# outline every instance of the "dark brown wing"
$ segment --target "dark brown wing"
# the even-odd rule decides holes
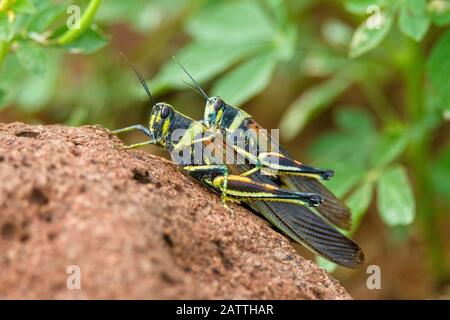
[[[314,178],[302,176],[283,176],[280,180],[291,189],[303,192],[317,193],[323,196],[323,201],[320,206],[315,209],[322,215],[322,216],[335,225],[341,228],[348,230],[351,228],[352,219],[350,209],[340,200],[327,189],[321,182]]]

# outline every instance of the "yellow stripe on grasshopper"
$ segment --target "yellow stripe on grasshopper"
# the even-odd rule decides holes
[[[276,187],[269,184],[256,184],[263,189],[267,190],[267,192],[251,192],[239,191],[227,188],[226,193],[232,195],[243,196],[247,195],[249,196],[254,195],[250,198],[259,197],[257,196],[264,197],[269,197],[273,196],[273,191],[277,189]],[[250,179],[246,177],[238,176],[233,176],[232,179],[228,177],[223,176],[219,176],[213,179],[213,186],[217,188],[223,192],[225,180],[226,178],[229,184],[230,180],[239,182],[252,184],[255,185],[256,183]]]

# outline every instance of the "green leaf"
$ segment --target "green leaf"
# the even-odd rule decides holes
[[[355,58],[362,55],[367,52],[378,46],[386,36],[389,32],[392,26],[393,16],[391,9],[387,11],[381,12],[375,17],[370,17],[374,20],[363,21],[358,27],[354,33],[350,46],[349,53],[350,58]]]
[[[4,41],[9,42],[13,37],[14,31],[14,27],[13,23],[9,21],[8,15],[4,12],[0,12],[0,41]]]
[[[376,144],[375,144],[371,158],[371,162],[374,167],[386,165],[395,160],[405,149],[407,145],[408,140],[408,136],[403,132],[393,133],[385,133],[380,136]]]
[[[450,30],[449,30],[442,35],[433,48],[427,62],[427,77],[429,81],[427,91],[427,101],[429,102],[428,106],[430,109],[441,110],[450,109],[450,82],[447,80],[450,73]]]
[[[368,159],[373,147],[373,141],[377,141],[377,134],[375,131],[373,121],[370,114],[362,110],[350,109],[339,109],[336,115],[335,120],[339,127],[340,131],[327,133],[323,135],[312,144],[309,150],[311,158],[322,165],[327,165],[334,168],[340,164],[344,164],[343,168],[351,172],[354,167],[363,168],[367,169]]]
[[[347,198],[346,203],[351,210],[352,214],[352,231],[356,230],[360,223],[372,200],[373,194],[373,183],[369,182],[366,182],[359,186],[350,194],[351,195]]]
[[[41,46],[34,42],[30,41],[25,41],[17,43],[16,54],[17,58],[19,62],[24,68],[32,73],[37,74],[41,74],[45,71],[47,62],[46,56],[44,50]]]
[[[44,110],[54,98],[56,92],[57,86],[58,75],[61,68],[61,64],[63,52],[53,49],[47,49],[46,53],[48,61],[52,61],[47,66],[43,74],[35,75],[30,75],[27,77],[17,85],[15,87],[13,98],[20,110],[27,113],[32,113]]]
[[[336,76],[320,84],[308,89],[298,98],[291,104],[281,120],[279,126],[282,130],[282,137],[287,140],[291,140],[303,129],[306,124],[313,116],[326,108],[334,100],[341,94],[351,85],[351,81],[345,78]]]
[[[342,197],[358,183],[362,179],[366,172],[366,169],[364,163],[355,159],[350,159],[347,161],[343,161],[337,162],[324,160],[322,161],[314,161],[314,163],[318,163],[321,167],[332,168],[335,173],[334,178],[328,181],[324,181],[323,184],[333,192],[337,197]]]
[[[369,113],[364,110],[360,110],[352,108],[348,108],[340,110],[336,114],[335,120],[339,127],[345,131],[353,133],[353,134],[370,132],[374,132],[375,128],[374,120]]]
[[[101,49],[108,43],[108,39],[102,34],[97,30],[89,28],[80,36],[75,40],[66,45],[61,47],[65,49],[72,53],[77,53],[90,54]]]
[[[224,97],[230,104],[239,105],[264,90],[269,83],[275,67],[276,61],[271,53],[264,53],[243,63],[216,82],[212,90],[213,95]]]
[[[36,14],[37,12],[36,8],[32,1],[30,0],[16,0],[14,3],[13,1],[12,10],[17,13],[32,14]]]
[[[382,173],[377,186],[377,204],[381,218],[386,225],[391,226],[409,225],[414,221],[415,215],[415,201],[412,190],[411,185],[404,167],[397,165]]]
[[[450,2],[445,0],[432,0],[431,2],[430,0],[428,7],[428,11],[433,22],[435,24],[438,26],[444,26],[450,24]]]
[[[276,34],[274,27],[258,1],[217,1],[205,7],[195,16],[188,22],[187,29],[189,34],[198,41],[205,42],[234,44],[262,42],[272,39]]]
[[[63,15],[66,9],[66,6],[61,4],[59,5],[53,3],[49,3],[41,7],[40,6],[38,12],[33,18],[30,22],[27,28],[29,30],[37,33],[41,33],[47,30],[51,25],[54,22]]]
[[[224,44],[220,45],[216,45],[206,42],[205,43],[193,42],[176,53],[176,58],[191,74],[199,83],[209,80],[229,67],[245,58],[254,54],[262,49],[261,45],[250,44],[246,44],[236,47]],[[181,78],[189,82],[191,81],[184,73],[180,67],[171,59],[160,71],[152,81],[152,89],[156,95],[167,89],[174,88],[186,87]]]
[[[398,22],[400,30],[406,35],[412,38],[418,42],[423,38],[428,29],[430,24],[430,20],[427,14],[427,5],[426,0],[409,0],[407,1],[403,1],[400,9],[400,13]]]

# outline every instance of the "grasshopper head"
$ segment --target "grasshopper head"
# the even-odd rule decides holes
[[[219,97],[211,97],[207,100],[206,104],[203,121],[204,121],[205,126],[210,127],[214,125],[219,125],[223,115],[226,105],[224,101]]]
[[[154,138],[155,143],[159,143],[163,144],[166,139],[170,134],[169,130],[171,122],[174,116],[175,112],[172,106],[168,104],[164,103],[158,103],[153,106],[150,117],[149,122],[149,129]]]

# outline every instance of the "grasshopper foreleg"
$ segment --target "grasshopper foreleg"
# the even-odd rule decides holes
[[[142,125],[133,125],[131,126],[115,130],[112,131],[113,134],[116,134],[125,132],[129,132],[134,130],[138,130],[142,132],[148,136],[151,137],[151,136],[150,132],[148,128]]]
[[[142,132],[146,135],[150,137],[152,137],[151,133],[150,133],[149,129],[142,125],[134,125],[132,126],[131,126],[115,130],[112,131],[113,134],[115,134],[132,131],[134,130],[138,130]],[[125,146],[124,148],[127,149],[132,149],[155,143],[151,140],[147,141],[143,142]]]

